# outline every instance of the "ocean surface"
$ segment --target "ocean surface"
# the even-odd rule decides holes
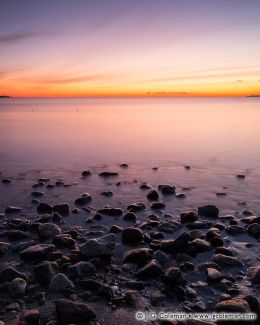
[[[79,182],[78,186],[67,189],[67,195],[60,191],[56,193],[60,200],[66,200],[72,195],[91,189],[99,194],[103,187],[110,185],[97,177],[98,172],[107,170],[120,172],[119,178],[110,184],[116,202],[132,202],[140,199],[144,194],[140,192],[139,185],[143,182],[147,182],[154,186],[164,183],[176,185],[179,192],[186,188],[186,199],[182,200],[172,199],[169,208],[176,209],[195,207],[201,204],[210,202],[218,204],[227,213],[240,211],[247,205],[256,212],[260,210],[260,126],[260,100],[256,98],[110,98],[92,98],[26,99],[9,98],[0,100],[0,169],[2,177],[12,177],[17,185],[8,189],[0,185],[4,191],[1,200],[2,207],[13,203],[12,196],[16,196],[17,204],[25,205],[24,183],[31,187],[33,180],[45,176],[57,179],[62,179],[70,183]],[[85,183],[80,178],[80,172],[85,169],[92,169],[93,177]],[[98,196],[97,203],[102,204],[109,203],[108,199]],[[119,189],[115,184],[119,180],[127,184]],[[130,164],[128,169],[123,169],[118,166],[122,163]],[[236,174],[243,174],[247,177],[243,180],[237,179]],[[227,196],[219,197],[216,192],[226,192]],[[191,165],[191,170],[185,170],[184,165]],[[151,170],[156,166],[158,171]]]

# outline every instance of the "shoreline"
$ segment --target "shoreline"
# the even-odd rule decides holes
[[[259,312],[259,253],[260,228],[259,215],[250,210],[250,205],[240,205],[240,213],[227,216],[215,203],[196,200],[191,203],[192,208],[187,208],[184,202],[189,201],[194,189],[180,186],[173,182],[161,183],[160,170],[154,167],[144,173],[142,178],[151,173],[156,181],[151,185],[133,173],[127,164],[121,164],[116,168],[101,168],[75,172],[77,176],[69,183],[62,179],[56,180],[49,172],[49,177],[33,177],[35,181],[19,178],[19,191],[27,196],[26,203],[22,196],[19,201],[11,189],[17,186],[16,180],[1,175],[1,188],[6,195],[11,195],[9,207],[5,206],[0,217],[0,256],[1,316],[7,325],[33,316],[44,324],[68,324],[72,322],[79,324],[89,320],[91,324],[105,324],[108,318],[110,324],[136,324],[135,311],[145,310],[192,312],[232,311]],[[233,176],[241,186],[248,179],[242,173]],[[227,196],[224,189],[214,194],[220,201]],[[193,166],[183,166],[183,170],[192,176]],[[177,204],[177,211],[171,208]],[[21,208],[17,202],[23,202]]]

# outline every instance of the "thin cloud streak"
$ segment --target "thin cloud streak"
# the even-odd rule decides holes
[[[11,33],[3,35],[0,35],[0,44],[11,44],[23,41],[29,39],[37,37],[41,37],[46,35],[49,33],[39,32],[14,32],[16,33]]]

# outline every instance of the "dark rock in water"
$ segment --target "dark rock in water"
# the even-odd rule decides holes
[[[157,171],[158,169],[158,167],[153,167],[152,170]]]
[[[88,278],[83,278],[79,280],[80,286],[85,289],[92,291],[98,292],[103,286],[103,285],[100,281]]]
[[[15,241],[29,238],[30,236],[30,234],[26,232],[19,230],[10,230],[8,233],[8,239],[11,241]]]
[[[259,310],[260,304],[257,298],[257,297],[254,296],[250,294],[249,294],[245,296],[244,295],[243,300],[247,301],[250,307],[251,311],[256,312],[260,311]]]
[[[53,214],[52,221],[58,223],[62,220],[62,216],[57,212],[56,212]]]
[[[30,226],[31,224],[30,220],[23,218],[12,218],[7,220],[6,223],[7,228],[12,229],[16,229],[26,231],[30,230]]]
[[[245,179],[245,175],[241,174],[239,174],[235,176],[239,179]]]
[[[52,213],[52,206],[46,203],[40,203],[37,208],[37,212],[40,213]]]
[[[119,167],[124,168],[128,168],[128,164],[124,163],[119,165],[121,166]]]
[[[229,256],[234,256],[234,254],[230,249],[223,247],[219,247],[215,249],[214,254],[221,254]]]
[[[10,282],[8,286],[9,292],[12,297],[21,297],[25,295],[26,287],[27,287],[27,283],[24,279],[20,278],[16,278]]]
[[[81,197],[78,198],[73,202],[77,205],[85,205],[91,202],[92,198],[89,194],[90,193],[83,193]]]
[[[155,210],[158,209],[164,209],[165,208],[165,204],[161,202],[153,202],[150,206],[150,208]]]
[[[11,246],[9,243],[4,242],[0,242],[0,258],[5,255]]]
[[[116,172],[102,172],[98,174],[100,177],[104,177],[105,178],[110,177],[114,177],[120,175]]]
[[[54,250],[55,246],[50,244],[37,244],[39,245],[35,245],[31,246],[20,252],[20,254],[19,254],[21,258],[27,261],[39,261],[45,259],[48,253]]]
[[[197,238],[195,239],[189,243],[189,244],[195,248],[196,252],[200,253],[201,252],[205,252],[211,250],[212,248],[211,244],[205,240],[204,240],[200,238]]]
[[[37,191],[33,191],[32,193],[31,191],[31,196],[37,198],[41,197],[45,194],[43,192]]]
[[[62,234],[60,235],[55,235],[53,239],[53,243],[54,243],[56,247],[64,248],[68,248],[73,247],[76,243],[74,239],[72,238],[70,234]]]
[[[152,257],[155,261],[156,259],[160,265],[164,268],[169,265],[170,260],[167,254],[160,250],[155,251],[152,255]]]
[[[138,290],[143,290],[144,288],[144,283],[142,281],[128,280],[124,282],[124,285],[128,288]]]
[[[155,260],[151,260],[150,262],[136,272],[136,276],[142,278],[156,277],[162,274],[163,272],[163,270],[160,264]]]
[[[98,213],[110,216],[121,216],[123,213],[122,209],[119,208],[105,207],[97,211]]]
[[[37,199],[35,198],[31,200],[32,205],[33,204],[37,204],[37,205],[41,202]]]
[[[25,280],[27,280],[27,278],[26,274],[18,271],[14,268],[10,266],[2,269],[0,273],[0,283],[3,283],[10,282],[16,278],[21,278]]]
[[[128,205],[127,209],[128,211],[137,212],[145,209],[145,205],[142,203],[135,203]]]
[[[96,271],[96,269],[94,265],[91,262],[81,261],[69,267],[67,271],[69,277],[71,278],[75,278],[84,276],[88,276],[95,275]]]
[[[86,257],[91,257],[104,256],[108,255],[108,256],[112,255],[115,248],[116,238],[115,234],[110,233],[110,234],[104,236],[99,238],[91,239],[87,240],[80,248],[81,254]]]
[[[86,177],[91,175],[92,174],[90,170],[85,170],[80,174],[84,177]]]
[[[191,166],[187,165],[186,165],[183,167],[187,170],[190,170],[191,168]]]
[[[248,272],[247,273],[248,278],[255,284],[258,285],[260,284],[260,265],[258,266],[249,268]]]
[[[227,193],[223,192],[218,192],[217,191],[216,196],[221,197],[227,196]]]
[[[127,227],[122,230],[121,237],[123,242],[125,243],[134,244],[138,244],[143,240],[144,236],[143,232],[141,229],[132,227]]]
[[[249,225],[247,229],[248,235],[252,236],[253,237],[260,237],[260,224],[258,223],[253,223]]]
[[[54,237],[56,235],[62,234],[61,233],[61,229],[55,224],[49,223],[45,223],[43,224],[39,224],[38,229],[38,233],[41,238],[46,239]]]
[[[6,214],[17,213],[22,211],[23,209],[20,207],[12,206],[8,206],[7,208],[6,206],[5,212]]]
[[[238,259],[234,257],[229,256],[221,254],[214,254],[213,257],[213,262],[221,266],[222,267],[242,267],[243,265],[243,263]]]
[[[186,281],[184,273],[177,267],[170,267],[166,269],[164,273],[163,282],[167,285],[176,287],[186,285]]]
[[[20,324],[23,325],[39,325],[40,323],[40,315],[39,310],[35,309],[31,309],[24,311],[20,317]],[[14,323],[13,325],[15,325]]]
[[[66,215],[68,215],[70,212],[70,207],[68,203],[61,203],[53,206],[53,211],[58,213],[63,216]]]
[[[109,232],[112,233],[116,234],[120,233],[123,229],[123,228],[116,225],[112,225]]]
[[[247,209],[242,212],[243,216],[251,216],[255,217],[255,214],[251,211]]]
[[[10,184],[12,181],[12,179],[8,178],[4,178],[1,180],[3,184]]]
[[[157,228],[161,231],[167,233],[173,233],[179,229],[180,229],[181,225],[179,223],[175,222],[163,222],[159,224]]]
[[[200,216],[201,215],[205,217],[214,218],[218,218],[219,214],[219,209],[214,205],[204,205],[206,206],[202,206],[198,208],[198,212]]]
[[[203,221],[195,221],[195,222],[187,224],[186,227],[189,229],[204,229],[208,228],[212,226],[212,223],[211,222]]]
[[[99,193],[103,196],[108,197],[112,197],[113,196],[113,192],[111,191],[106,191]]]
[[[231,226],[227,226],[225,230],[227,230],[225,231],[231,235],[238,235],[242,234],[246,232],[246,229],[240,226],[236,225],[229,225]]]
[[[177,195],[176,193],[176,198],[179,199],[185,199],[186,198],[186,194],[182,193],[178,193]]]
[[[217,264],[213,262],[203,262],[205,263],[201,263],[197,265],[198,270],[201,271],[205,271],[209,268],[217,269],[215,270],[221,271],[221,267]]]
[[[147,198],[150,200],[157,200],[159,197],[159,195],[157,191],[155,190],[150,190],[147,195]]]
[[[53,276],[57,274],[59,270],[58,264],[55,262],[48,261],[44,261],[38,264],[34,267],[34,271],[35,277],[38,282],[42,284],[49,284]]]
[[[132,212],[127,212],[123,217],[124,220],[127,221],[132,222],[136,222],[137,218],[135,214]]]
[[[198,216],[196,212],[194,211],[191,211],[187,212],[181,213],[180,217],[181,223],[192,222],[194,222],[198,220]]]
[[[51,280],[49,285],[49,289],[50,291],[59,293],[64,292],[70,289],[73,289],[74,287],[74,283],[70,280],[62,273],[57,273],[59,274],[54,275]]]
[[[245,300],[241,299],[229,299],[217,303],[217,304],[215,307],[215,311],[217,312],[236,313],[249,313],[251,312],[250,308],[248,304]]]
[[[47,223],[51,221],[52,219],[52,215],[50,214],[42,214],[36,218],[35,223]]]
[[[171,195],[175,194],[176,188],[177,187],[173,186],[167,184],[165,185],[159,185],[158,188],[162,193],[162,194],[167,195]]]
[[[86,304],[68,300],[62,299],[60,299],[55,302],[56,306],[56,310],[57,316],[59,320],[62,324],[76,324],[82,322],[84,323],[90,320],[92,320],[96,318],[95,311],[94,313],[93,309]]]
[[[209,241],[216,236],[219,236],[220,232],[221,231],[217,228],[211,228],[207,231],[206,235],[206,239]]]
[[[152,250],[148,248],[136,248],[138,249],[134,249],[126,251],[124,255],[123,262],[123,263],[127,263],[138,264],[138,265],[142,264],[146,264],[147,262],[151,257]]]
[[[216,269],[214,268],[207,268],[205,274],[206,272],[206,281],[210,283],[218,282],[222,280],[225,276],[225,275]]]
[[[144,190],[149,189],[151,189],[151,185],[150,185],[146,183],[142,183],[140,186],[140,189]]]

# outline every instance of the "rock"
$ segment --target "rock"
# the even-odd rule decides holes
[[[208,228],[212,226],[212,223],[211,222],[203,221],[194,221],[196,222],[186,224],[186,227],[189,229],[204,229]]]
[[[126,251],[124,255],[123,262],[123,263],[142,264],[146,264],[147,262],[151,257],[152,250],[148,248],[136,248],[138,249],[134,249]]]
[[[119,165],[121,166],[119,167],[124,168],[128,168],[128,164],[124,163]]]
[[[25,295],[25,294],[27,283],[24,279],[20,278],[16,278],[10,282],[8,286],[9,292],[11,296],[16,297],[20,297]]]
[[[11,241],[15,241],[29,238],[30,236],[30,234],[26,232],[19,230],[12,230],[8,232],[8,239]]]
[[[167,195],[171,195],[175,194],[176,188],[177,187],[173,186],[167,184],[165,185],[159,185],[158,188],[162,193],[162,194]]]
[[[249,294],[245,296],[244,295],[243,300],[247,301],[250,307],[251,311],[256,312],[260,311],[259,310],[260,304],[257,298],[257,297],[254,296],[250,294]]]
[[[21,325],[39,325],[40,323],[40,315],[39,310],[35,309],[30,309],[25,311],[24,311],[20,318]]]
[[[113,196],[113,192],[111,191],[104,191],[100,193],[102,196],[108,197],[112,197]]]
[[[136,272],[136,276],[139,277],[145,277],[143,278],[152,277],[156,277],[163,273],[163,270],[160,264],[155,260],[151,260],[150,262]]]
[[[108,178],[109,177],[115,177],[119,175],[117,172],[102,172],[98,174],[100,177]]]
[[[214,254],[221,254],[229,256],[234,256],[234,254],[230,249],[223,247],[219,247],[215,249]]]
[[[80,196],[82,197],[77,198],[74,202],[74,204],[78,205],[80,206],[85,205],[91,202],[92,200],[92,198],[90,194],[88,193],[84,193]]]
[[[137,218],[135,214],[132,212],[127,212],[123,217],[124,220],[127,221],[132,222],[136,222]]]
[[[232,235],[238,235],[242,234],[246,232],[245,228],[242,227],[237,225],[231,225],[227,226],[225,230],[226,230],[226,232]]]
[[[184,193],[178,193],[177,195],[176,193],[176,198],[179,199],[185,199],[186,198],[186,194]]]
[[[75,278],[83,276],[88,276],[95,275],[96,271],[96,269],[94,265],[90,262],[82,261],[70,266],[69,265],[67,272],[70,278]]]
[[[157,191],[155,190],[150,190],[147,195],[147,197],[148,199],[154,201],[152,200],[157,200],[159,197],[159,195]]]
[[[38,282],[42,284],[49,284],[53,276],[57,274],[59,269],[58,265],[56,262],[44,261],[35,266],[34,269],[35,277]]]
[[[42,213],[52,213],[52,206],[46,203],[40,203],[37,208],[37,212],[41,214]]]
[[[214,254],[213,257],[213,262],[221,266],[222,267],[242,267],[243,265],[243,263],[238,259],[234,257],[229,256],[221,254]]]
[[[61,229],[55,224],[50,223],[46,223],[44,224],[39,224],[38,229],[38,233],[41,238],[46,239],[54,237],[56,235],[62,234],[61,233]]]
[[[49,290],[55,292],[63,292],[68,290],[69,289],[73,289],[74,287],[74,283],[70,280],[62,273],[58,273],[52,277],[51,282],[50,280]]]
[[[151,185],[150,185],[146,183],[142,183],[139,188],[143,190],[150,189],[151,189]]]
[[[182,286],[186,284],[186,281],[184,273],[177,267],[170,267],[166,269],[164,273],[163,282],[167,285],[174,286]]]
[[[31,191],[31,196],[36,198],[40,198],[40,197],[44,196],[44,192],[37,191],[33,191],[32,193]]]
[[[86,177],[91,175],[92,174],[90,170],[85,170],[80,174],[84,177]]]
[[[211,250],[212,248],[211,244],[205,240],[204,240],[200,238],[198,238],[194,239],[194,240],[190,242],[190,245],[194,247],[196,251],[196,252],[200,253],[201,252],[205,252]]]
[[[22,211],[23,209],[20,207],[12,206],[8,206],[7,208],[6,206],[5,213],[8,214],[17,213]]]
[[[8,243],[4,242],[0,242],[0,258],[5,255],[10,248],[12,246]]]
[[[39,245],[35,245],[31,246],[20,252],[20,254],[19,254],[21,258],[27,261],[39,261],[45,259],[48,253],[54,250],[55,246],[50,244],[37,244]]]
[[[176,222],[163,222],[159,224],[157,228],[161,231],[167,233],[173,233],[178,230],[181,226],[181,225]]]
[[[86,257],[96,257],[101,256],[112,255],[115,248],[116,238],[115,234],[110,233],[110,234],[104,236],[99,238],[91,239],[88,240],[80,246],[80,250],[82,255]]]
[[[225,275],[217,270],[218,269],[212,268],[207,268],[205,274],[206,272],[206,281],[210,283],[218,282],[222,280],[225,276]]]
[[[198,216],[196,212],[194,211],[191,211],[187,212],[181,213],[180,218],[181,223],[192,222],[194,222],[198,220]]]
[[[10,178],[4,178],[0,181],[4,184],[10,184],[12,181],[12,179]]]
[[[142,203],[134,203],[129,205],[128,204],[127,210],[129,211],[136,212],[141,211],[145,209],[145,205]]]
[[[52,220],[53,222],[58,223],[62,220],[62,216],[57,212],[56,211],[53,215]]]
[[[253,237],[259,237],[260,235],[260,224],[258,223],[253,223],[249,225],[247,229],[248,235],[249,235]]]
[[[70,212],[70,207],[68,203],[61,203],[53,206],[53,211],[58,213],[62,216],[68,215]]]
[[[160,250],[155,251],[152,255],[152,257],[153,259],[158,261],[160,265],[164,268],[169,265],[170,260],[167,254]]]
[[[164,209],[165,208],[165,204],[161,202],[153,202],[150,206],[150,208],[154,210],[159,209]]]
[[[251,312],[250,308],[248,304],[245,300],[241,299],[229,299],[217,303],[216,307],[215,305],[215,310],[216,312],[237,313],[249,313]]]
[[[258,285],[260,284],[260,265],[258,266],[249,268],[248,272],[247,273],[248,278],[255,284]]]
[[[201,215],[205,217],[214,218],[218,218],[219,214],[219,209],[214,205],[204,205],[206,206],[202,206],[198,208],[198,212],[200,216]]]
[[[116,225],[112,225],[109,232],[112,233],[116,234],[120,233],[123,229],[123,228]]]
[[[56,247],[65,248],[69,248],[75,246],[76,243],[74,239],[73,240],[70,234],[60,234],[62,235],[58,235],[54,236],[53,241]]]
[[[103,208],[97,211],[98,213],[110,216],[119,216],[123,215],[123,213],[122,209],[118,208],[107,207]]]
[[[72,301],[63,299],[60,299],[55,302],[56,306],[56,310],[57,316],[59,320],[62,324],[75,324],[82,322],[84,323],[90,320],[92,320],[96,318],[95,311],[94,313],[93,309],[86,304]]]
[[[239,174],[235,176],[239,179],[245,179],[245,175],[241,174]]]
[[[27,280],[27,278],[26,274],[18,271],[14,268],[10,266],[2,269],[0,273],[0,283],[10,282],[14,280],[16,278],[21,278],[25,280]]]
[[[138,244],[143,240],[144,236],[143,232],[141,229],[132,227],[127,227],[122,230],[121,237],[123,242],[131,244]]]

